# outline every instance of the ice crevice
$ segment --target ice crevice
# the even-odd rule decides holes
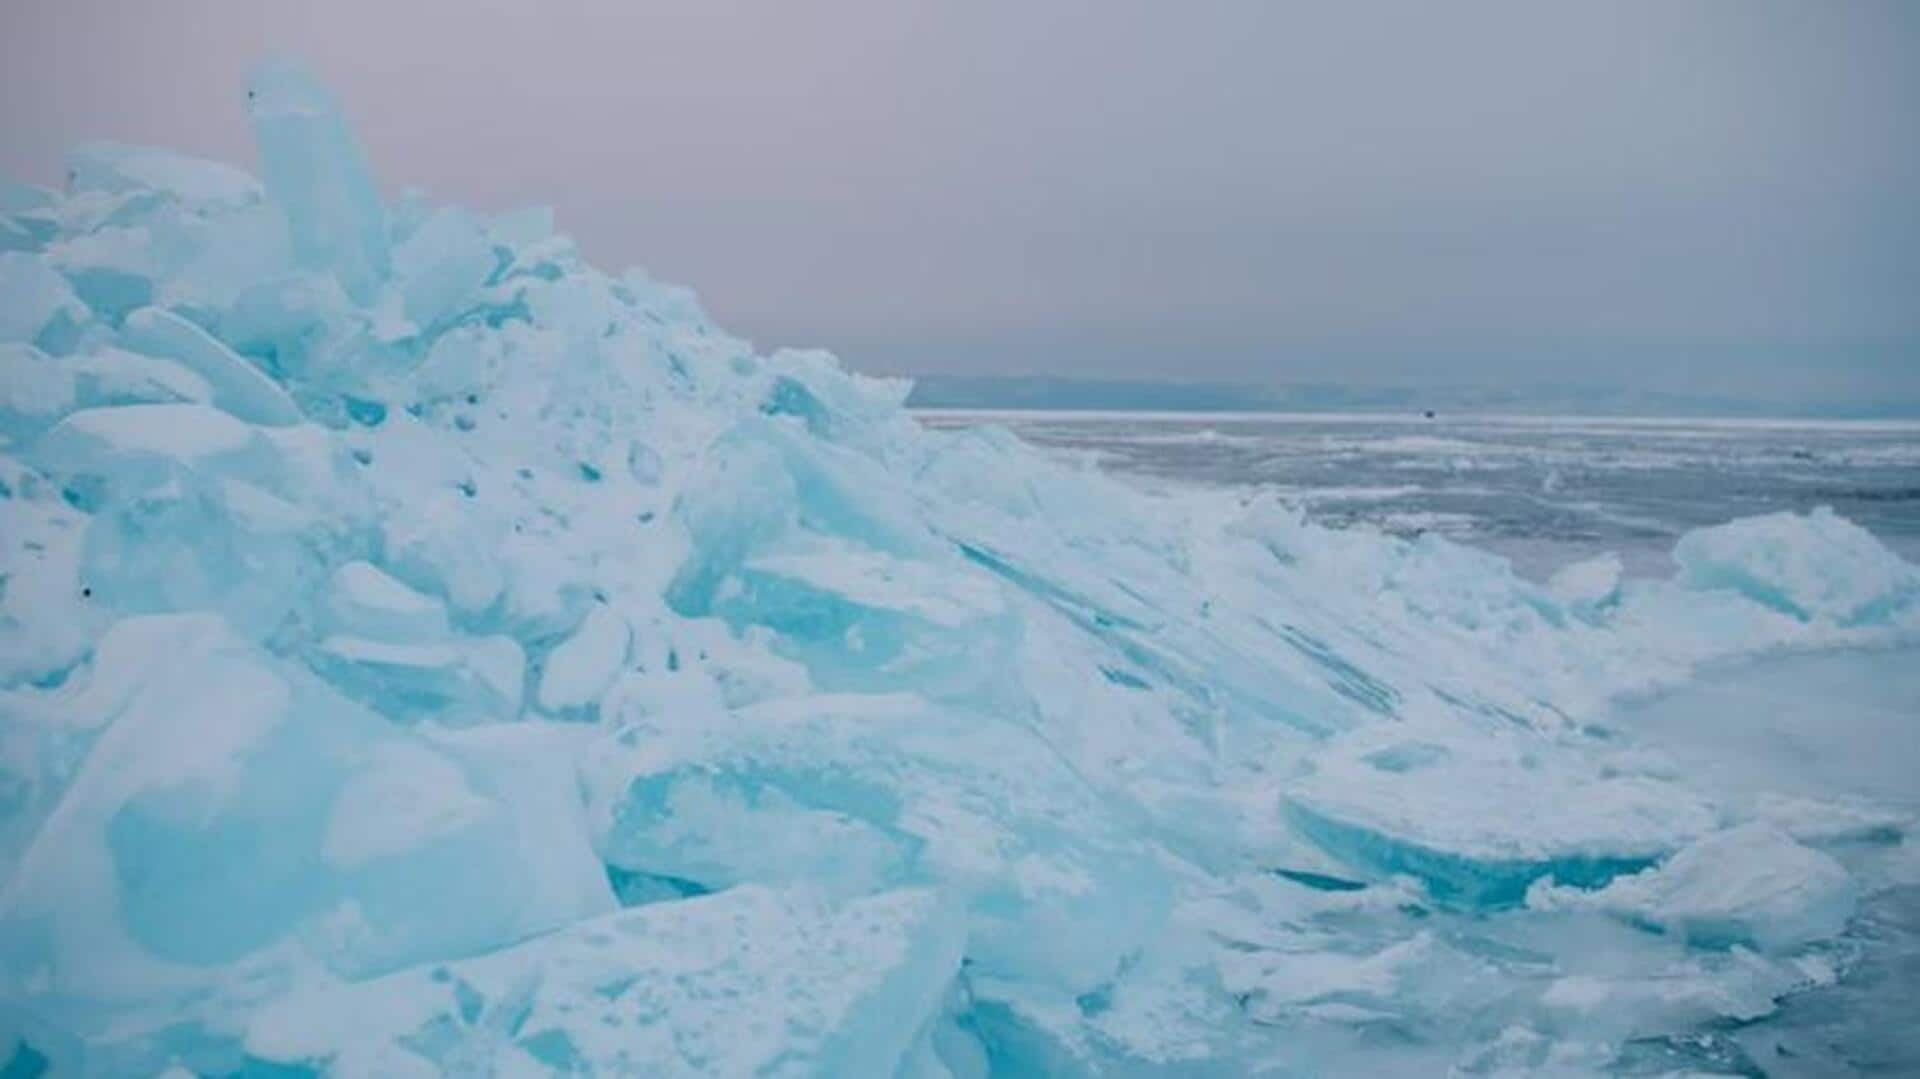
[[[64,191],[7,186],[0,200],[0,1058],[70,1074],[471,1074],[485,1070],[612,1075],[1316,1074],[1333,1064],[1417,1071],[1604,1070],[1640,1044],[1707,1021],[1753,1018],[1846,965],[1838,937],[1872,878],[1834,836],[1905,845],[1911,818],[1801,801],[1727,800],[1598,717],[1609,701],[1680,684],[1705,667],[1787,652],[1920,641],[1920,572],[1831,511],[1753,517],[1686,535],[1671,579],[1630,578],[1602,559],[1533,585],[1483,551],[1319,524],[1272,497],[1208,491],[1150,495],[989,430],[929,431],[904,410],[905,383],[856,375],[818,351],[760,352],[712,324],[685,288],[590,267],[542,210],[487,215],[381,196],[333,97],[293,67],[271,66],[246,87],[263,179],[161,150],[99,144],[76,151]]]

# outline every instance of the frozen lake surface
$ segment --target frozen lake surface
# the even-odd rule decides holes
[[[1766,793],[1820,799],[1909,814],[1920,807],[1920,742],[1913,729],[1920,718],[1920,649],[1800,657],[1724,671],[1658,700],[1621,709],[1613,718],[1617,726],[1666,752],[1717,794],[1735,798]],[[1789,997],[1778,1012],[1758,1022],[1702,1032],[1691,1048],[1712,1062],[1771,1075],[1920,1074],[1920,1043],[1916,1043],[1914,1005],[1920,998],[1920,891],[1912,846],[1870,839],[1836,848],[1836,853],[1868,890],[1841,943],[1859,956],[1834,987]]]
[[[1685,530],[1748,515],[1826,505],[1873,532],[1910,561],[1920,559],[1920,421],[1687,420],[1532,416],[1425,416],[940,411],[921,414],[935,427],[1003,424],[1031,442],[1092,458],[1113,471],[1157,482],[1265,486],[1302,505],[1324,523],[1367,521],[1403,536],[1430,530],[1507,555],[1525,575],[1539,578],[1566,561],[1609,548],[1621,554],[1630,573],[1665,575],[1672,542]]]

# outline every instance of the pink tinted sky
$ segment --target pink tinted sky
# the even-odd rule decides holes
[[[384,181],[483,209],[547,202],[597,262],[638,265],[695,286],[722,322],[764,344],[824,344],[869,369],[1196,377],[1587,381],[1697,391],[1740,380],[1778,393],[1920,392],[1920,5],[1713,0],[1576,4],[1000,2],[635,3],[9,3],[0,16],[0,171],[43,182],[57,177],[62,149],[85,137],[154,142],[251,165],[240,87],[244,70],[269,52],[301,58],[338,89]]]

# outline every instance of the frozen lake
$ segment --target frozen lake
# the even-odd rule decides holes
[[[1276,491],[1327,523],[1366,521],[1405,535],[1430,530],[1507,555],[1524,575],[1540,577],[1566,561],[1609,548],[1621,554],[1630,572],[1665,575],[1672,543],[1684,530],[1741,516],[1825,505],[1869,529],[1910,561],[1920,561],[1920,422],[1707,420],[1510,416],[1424,416],[930,411],[920,414],[930,426],[1004,425],[1034,443],[1097,460],[1103,467],[1153,483],[1257,485]]]
[[[1775,796],[1810,798],[1911,817],[1920,807],[1920,648],[1797,657],[1715,672],[1682,691],[1618,711],[1612,723],[1668,754],[1709,789],[1729,799]],[[1701,1033],[1684,1048],[1701,1056],[1689,1064],[1712,1064],[1777,1076],[1920,1075],[1920,1043],[1915,1040],[1914,1005],[1920,998],[1920,855],[1912,843],[1870,837],[1831,848],[1864,886],[1863,902],[1838,947],[1852,960],[1837,985],[1787,998],[1777,1013],[1753,1024],[1726,1024]]]

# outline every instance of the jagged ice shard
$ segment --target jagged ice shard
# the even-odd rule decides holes
[[[1215,492],[1147,495],[988,430],[926,431],[902,409],[905,384],[851,375],[822,353],[757,353],[709,323],[686,290],[589,268],[540,211],[492,217],[381,199],[334,99],[294,69],[270,67],[247,86],[265,185],[224,166],[118,145],[77,151],[64,192],[7,186],[0,211],[0,1066],[72,1074],[643,1074],[895,1076],[1577,1072],[1619,1068],[1646,1039],[1767,1013],[1784,993],[1834,979],[1861,882],[1828,848],[1864,837],[1900,848],[1912,822],[1809,801],[1752,803],[1714,792],[1597,719],[1609,700],[1678,684],[1703,666],[1771,652],[1920,640],[1920,572],[1832,513],[1757,517],[1686,536],[1672,580],[1623,578],[1617,561],[1582,564],[1537,587],[1491,556],[1442,541],[1323,528],[1270,499]]]

